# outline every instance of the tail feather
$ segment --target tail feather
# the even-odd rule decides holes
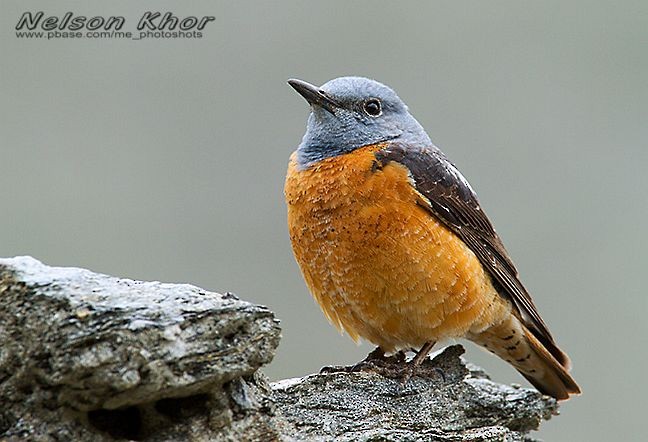
[[[563,361],[558,361],[530,331],[525,329],[525,335],[528,345],[534,352],[537,359],[541,362],[540,369],[533,373],[525,372],[523,369],[516,367],[525,378],[541,392],[554,397],[559,400],[568,400],[571,394],[580,394],[581,390],[568,371],[571,366],[569,359],[565,354],[561,352],[564,357]]]
[[[536,337],[515,315],[510,315],[507,319],[480,332],[469,336],[470,339],[508,362],[513,366],[535,387],[542,393],[553,397],[559,400],[566,400],[573,394],[580,394],[581,390],[569,373],[571,364],[569,358],[553,342],[548,347]]]
[[[551,354],[562,367],[569,371],[571,368],[571,363],[570,359],[567,354],[557,347],[556,343],[551,339],[549,339],[544,335],[535,331],[534,329],[527,329],[528,332],[534,336],[539,343],[547,351]]]

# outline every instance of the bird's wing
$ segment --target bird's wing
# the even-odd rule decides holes
[[[512,301],[524,323],[561,363],[567,364],[567,358],[557,347],[546,325],[537,310],[528,292],[521,282],[518,273],[505,248],[487,216],[481,208],[474,192],[467,181],[439,149],[434,146],[423,148],[412,148],[395,142],[375,153],[379,168],[393,161],[401,164],[408,169],[416,190],[421,196],[421,205],[464,241],[491,276],[499,293]]]

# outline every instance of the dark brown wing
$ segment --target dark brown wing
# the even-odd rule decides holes
[[[512,301],[525,325],[547,348],[561,364],[568,364],[568,359],[557,347],[546,325],[537,310],[528,292],[519,279],[518,273],[505,248],[487,216],[482,210],[475,194],[467,181],[439,149],[434,146],[423,148],[415,148],[395,143],[376,153],[376,159],[380,167],[392,161],[402,164],[408,169],[416,189],[424,198],[421,204],[459,237],[473,252],[491,276],[499,293]]]

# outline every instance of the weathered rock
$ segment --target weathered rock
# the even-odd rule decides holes
[[[212,420],[223,419],[227,426],[229,405],[223,386],[230,381],[252,375],[261,366],[271,361],[279,341],[280,328],[273,315],[268,309],[242,301],[233,295],[212,293],[187,284],[170,284],[119,279],[81,269],[49,267],[29,257],[0,260],[0,397],[3,403],[0,432],[10,436],[60,434],[62,438],[96,440],[96,436],[87,433],[98,428],[113,434],[132,438],[152,436],[172,421],[168,415],[191,413],[184,408],[216,411]],[[79,426],[76,421],[87,423],[86,427]]]
[[[542,419],[548,419],[557,409],[556,401],[532,390],[505,386],[492,382],[480,371],[469,371],[459,356],[465,351],[459,344],[445,349],[432,360],[426,360],[418,373],[403,386],[400,379],[390,379],[371,372],[322,374],[280,381],[272,384],[278,409],[286,420],[293,425],[290,435],[300,440],[374,441],[450,441],[523,440],[526,433],[538,427]]]
[[[258,368],[270,362],[278,345],[280,329],[270,310],[242,301],[231,294],[220,295],[185,284],[169,284],[120,279],[80,269],[49,267],[29,257],[0,260],[0,440],[46,440],[105,441],[117,439],[132,439],[161,442],[190,440],[195,441],[512,441],[525,440],[526,434],[558,410],[555,401],[531,390],[492,383],[481,369],[467,365],[460,359],[461,346],[448,347],[404,386],[397,380],[372,372],[318,374],[269,384]]]

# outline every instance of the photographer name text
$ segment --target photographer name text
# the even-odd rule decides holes
[[[120,16],[97,16],[89,17],[68,12],[61,16],[51,15],[47,16],[42,10],[38,12],[24,12],[18,21],[15,27],[17,37],[24,38],[58,39],[91,38],[123,38],[137,40],[149,38],[202,38],[206,26],[215,21],[215,16],[178,16],[171,12],[162,12],[146,11],[138,20],[134,31],[124,29],[127,23],[126,17]]]

